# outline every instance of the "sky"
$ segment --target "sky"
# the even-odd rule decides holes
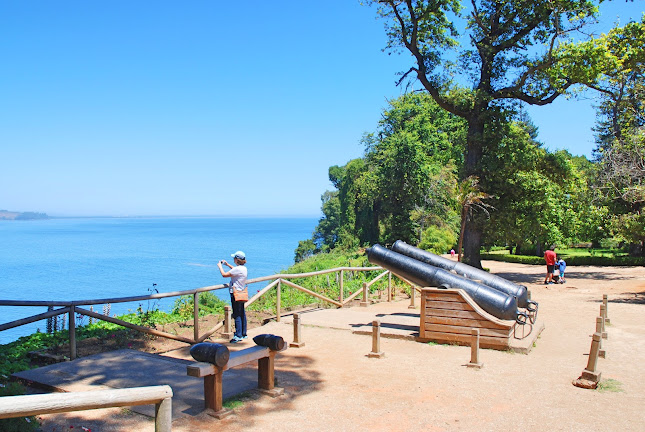
[[[377,20],[374,8],[361,6],[357,0],[304,1],[300,0],[230,2],[198,0],[179,2],[169,0],[113,1],[0,1],[0,210],[44,212],[52,216],[319,216],[322,192],[333,188],[328,179],[328,167],[343,164],[365,153],[360,140],[364,133],[374,131],[388,100],[398,97],[405,90],[395,85],[398,73],[413,65],[410,55],[389,55],[382,51],[386,39],[382,21]],[[566,149],[574,154],[592,156],[595,113],[591,98],[574,101],[559,100],[548,106],[528,109],[539,130],[538,140],[551,150]],[[605,2],[600,30],[607,31],[619,16],[622,23],[638,18],[645,9],[645,0],[627,1]]]

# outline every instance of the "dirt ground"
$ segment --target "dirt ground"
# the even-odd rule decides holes
[[[381,339],[381,349],[386,355],[379,360],[366,357],[371,348],[371,337],[353,334],[347,331],[305,326],[303,330],[304,347],[285,351],[276,362],[277,386],[285,388],[285,395],[275,399],[253,392],[244,396],[242,405],[234,409],[234,414],[220,421],[205,414],[175,419],[172,431],[281,431],[290,430],[325,431],[489,431],[514,429],[528,431],[642,431],[645,418],[645,328],[642,323],[645,310],[645,267],[567,267],[567,284],[543,286],[544,267],[486,261],[482,264],[493,273],[527,286],[540,306],[539,313],[546,327],[529,355],[483,349],[479,356],[485,367],[479,370],[466,368],[470,355],[470,347],[428,344],[395,339]],[[103,431],[153,431],[153,420],[122,409],[110,409],[41,416],[44,431],[80,430]],[[607,327],[608,339],[602,342],[608,357],[599,360],[598,370],[602,373],[601,389],[586,390],[571,385],[586,366],[591,340],[603,293],[609,296],[608,315],[612,323]],[[270,323],[271,331],[292,340],[292,328],[282,323]],[[168,347],[150,345],[158,352]]]

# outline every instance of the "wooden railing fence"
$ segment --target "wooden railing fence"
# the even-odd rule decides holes
[[[76,392],[31,395],[5,396],[0,398],[0,419],[66,412],[107,408],[155,404],[155,432],[171,432],[172,413],[171,408],[173,392],[170,386],[166,385],[156,386]]]
[[[6,330],[64,314],[68,315],[70,359],[76,359],[76,313],[93,318],[109,322],[144,333],[192,344],[202,342],[224,326],[227,319],[203,333],[200,332],[199,319],[199,293],[229,288],[227,283],[190,290],[125,297],[69,301],[50,301],[0,300],[0,306],[53,307],[50,311],[5,323],[0,325],[0,331]],[[360,272],[384,270],[380,267],[342,267],[332,269],[300,274],[280,274],[249,279],[246,284],[252,284],[273,280],[270,284],[259,291],[246,303],[247,307],[258,300],[272,289],[276,289],[276,320],[279,321],[282,314],[281,300],[282,284],[286,285],[340,308],[345,306],[357,297],[362,294],[361,306],[367,306],[369,301],[369,290],[372,285],[387,275],[388,276],[387,293],[388,302],[392,300],[392,283],[391,278],[393,274],[411,287],[411,307],[414,307],[415,291],[419,291],[419,287],[399,276],[386,270],[370,281],[363,283],[361,288],[344,298],[344,277],[347,272]],[[81,306],[122,303],[184,296],[192,294],[194,300],[193,321],[193,339],[130,323],[120,319],[92,311]],[[291,279],[314,277],[333,273],[339,273],[339,299],[332,299],[292,282]]]

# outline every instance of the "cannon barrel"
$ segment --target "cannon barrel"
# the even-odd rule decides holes
[[[386,248],[377,244],[366,250],[369,262],[378,265],[395,273],[423,287],[433,286],[443,288],[456,288],[465,290],[470,296],[483,310],[496,317],[503,320],[516,320],[520,322],[518,315],[526,315],[520,313],[517,308],[517,301],[515,297],[478,283],[440,268],[430,265]]]
[[[484,284],[499,291],[513,296],[517,298],[517,303],[520,308],[525,308],[529,307],[528,292],[526,286],[516,284],[505,279],[463,263],[452,261],[427,251],[412,246],[398,239],[392,246],[392,250],[430,265],[444,269],[448,271],[453,271],[470,279],[480,280]]]

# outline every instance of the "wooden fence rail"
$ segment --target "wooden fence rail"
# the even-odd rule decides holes
[[[171,408],[173,392],[169,385],[156,386],[77,392],[34,395],[8,396],[0,398],[0,419],[31,416],[35,415],[77,411],[105,408],[155,404],[155,432],[171,432],[172,413]]]
[[[200,335],[199,322],[199,293],[224,289],[228,289],[228,284],[221,284],[189,290],[138,296],[68,301],[36,301],[14,300],[0,300],[0,306],[37,306],[60,307],[54,310],[9,322],[0,325],[0,331],[9,329],[63,314],[68,314],[69,322],[70,359],[76,359],[76,330],[75,326],[76,314],[86,315],[92,318],[106,321],[138,331],[191,344],[202,342],[224,326],[224,322],[219,323],[204,333]],[[246,303],[247,308],[271,290],[276,288],[276,320],[280,320],[282,314],[281,301],[281,293],[283,284],[312,296],[340,308],[346,305],[359,295],[363,293],[363,303],[367,301],[369,287],[388,274],[388,301],[391,301],[391,278],[392,274],[411,286],[411,297],[414,302],[414,291],[420,289],[401,277],[386,270],[375,278],[365,283],[355,292],[344,298],[344,278],[347,272],[359,272],[384,270],[380,267],[342,267],[314,272],[295,274],[282,274],[261,277],[247,280],[247,284],[273,281],[259,291]],[[134,324],[80,307],[101,304],[111,304],[185,296],[193,295],[194,302],[193,317],[194,331],[192,339]],[[332,299],[290,281],[289,279],[306,278],[339,272],[338,282],[340,291],[338,300]]]

